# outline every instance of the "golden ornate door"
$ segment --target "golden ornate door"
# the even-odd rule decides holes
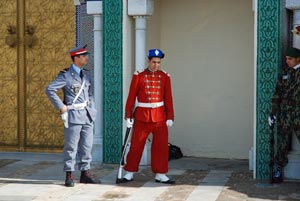
[[[58,113],[47,98],[45,94],[45,88],[55,77],[60,70],[69,66],[71,61],[67,53],[68,49],[72,48],[75,43],[75,7],[72,0],[1,0],[0,3],[0,54],[2,59],[0,67],[0,86],[0,150],[25,151],[33,151],[52,152],[61,151],[63,143],[63,126]]]

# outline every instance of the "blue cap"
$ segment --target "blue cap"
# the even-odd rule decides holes
[[[148,57],[149,59],[153,57],[157,57],[162,59],[162,57],[163,59],[165,55],[164,54],[161,50],[157,49],[150,49],[148,52]]]

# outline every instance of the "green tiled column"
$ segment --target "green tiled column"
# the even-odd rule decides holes
[[[123,106],[122,101],[122,63],[122,19],[123,9],[122,0],[103,0],[103,69],[104,67],[103,75],[104,89],[103,94],[104,98],[103,103],[103,126],[104,124],[103,133],[103,163],[118,163],[120,159],[120,155],[122,143],[122,123],[123,117],[122,110]]]
[[[257,94],[257,108],[256,115],[257,113],[256,144],[256,178],[265,180],[269,178],[270,170],[269,166],[270,156],[270,148],[269,144],[270,130],[267,120],[270,113],[271,106],[270,102],[274,90],[279,69],[281,65],[282,35],[281,37],[282,27],[282,0],[258,0],[257,17],[258,17],[257,32]]]

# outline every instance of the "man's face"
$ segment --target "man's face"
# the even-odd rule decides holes
[[[300,59],[300,58],[293,58],[295,57],[286,56],[286,62],[289,67],[293,67],[297,65],[298,63],[299,65]]]
[[[161,59],[157,57],[152,57],[154,58],[148,59],[148,67],[151,71],[155,71],[159,69],[161,61]]]
[[[84,55],[82,55],[76,56],[74,61],[75,65],[79,66],[79,67],[83,66],[87,64],[89,60],[88,54]]]

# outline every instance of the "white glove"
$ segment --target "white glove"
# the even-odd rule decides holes
[[[61,114],[61,119],[63,120],[64,124],[65,127],[68,128],[68,112],[65,112]]]
[[[127,128],[132,128],[134,122],[133,119],[127,118],[126,120],[126,124]]]
[[[268,122],[271,127],[276,121],[276,116],[274,115],[270,115],[268,118]]]
[[[171,127],[173,124],[173,120],[170,120],[170,119],[166,121],[166,125],[169,127]]]

